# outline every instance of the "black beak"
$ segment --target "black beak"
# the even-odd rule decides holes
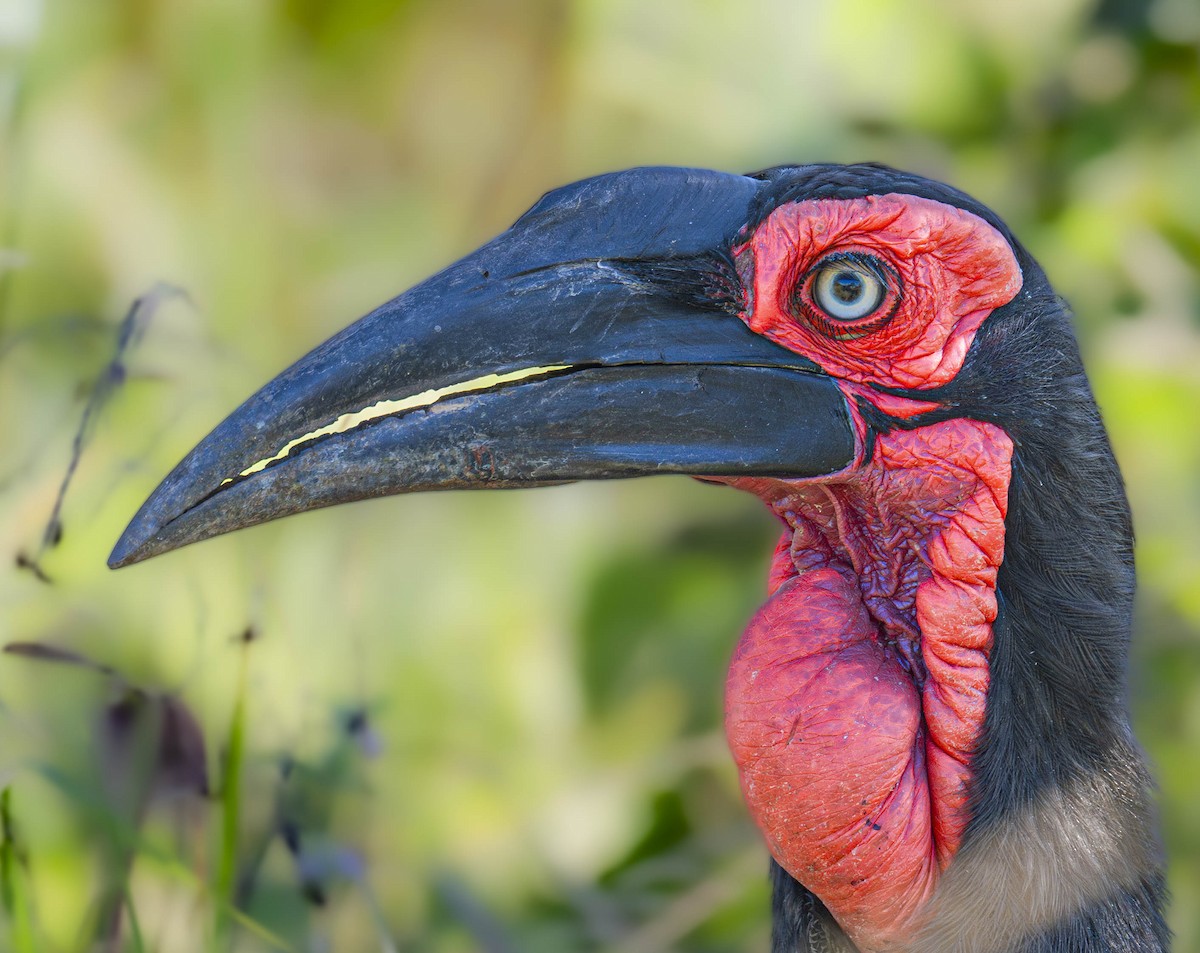
[[[706,476],[773,475],[805,477],[836,472],[854,461],[855,440],[845,399],[835,383],[811,362],[752,333],[736,314],[744,298],[729,253],[759,185],[750,178],[697,170],[637,169],[591,179],[551,192],[506,232],[458,263],[382,306],[324,343],[253,395],[190,452],[143,505],[117,544],[108,562],[114,569],[213,536],[309,509],[388,494],[443,488],[515,487],[660,473]]]

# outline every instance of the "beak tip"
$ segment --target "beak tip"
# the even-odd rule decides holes
[[[130,534],[126,532],[119,540],[108,557],[107,564],[110,569],[119,569],[139,561],[137,548],[129,538]]]
[[[145,560],[163,551],[163,547],[157,544],[157,534],[152,531],[148,531],[144,520],[135,517],[119,538],[108,558],[107,564],[110,569],[119,569]]]

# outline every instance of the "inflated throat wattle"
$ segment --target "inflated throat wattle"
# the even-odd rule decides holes
[[[726,730],[748,805],[778,863],[819,898],[863,951],[894,949],[912,931],[959,846],[965,829],[972,756],[983,726],[996,600],[996,573],[1002,559],[1012,442],[994,425],[959,419],[880,436],[870,463],[849,473],[810,481],[740,480],[731,482],[762,497],[787,525],[771,570],[771,597],[745,630],[729,670],[726,697]]]

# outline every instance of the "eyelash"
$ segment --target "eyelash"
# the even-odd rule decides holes
[[[852,340],[869,334],[886,326],[895,314],[902,299],[902,291],[898,277],[889,264],[875,255],[859,252],[835,252],[818,259],[798,280],[792,295],[793,313],[822,334],[836,340]],[[882,286],[882,295],[877,306],[869,313],[858,319],[843,319],[832,315],[818,304],[814,297],[813,287],[819,277],[827,268],[845,265],[845,270],[874,277]]]

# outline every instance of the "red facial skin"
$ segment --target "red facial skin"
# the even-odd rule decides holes
[[[998,231],[973,214],[916,196],[886,195],[850,200],[813,200],[780,207],[761,224],[747,243],[734,250],[739,273],[752,294],[746,319],[751,329],[794,351],[810,357],[830,373],[845,380],[901,388],[932,388],[949,382],[959,370],[976,331],[990,312],[1013,298],[1022,285],[1021,274],[1010,246]],[[901,299],[894,318],[877,331],[852,339],[833,339],[792,314],[787,301],[802,276],[827,253],[864,252],[886,261],[899,277]]]
[[[771,569],[769,600],[752,621],[735,652],[727,683],[726,729],[748,804],[777,862],[819,897],[860,949],[872,952],[902,948],[959,847],[965,825],[971,756],[983,725],[998,566],[1002,562],[1012,442],[995,424],[955,419],[879,437],[870,460],[833,476],[809,480],[741,479],[727,481],[764,499],[786,526]],[[918,197],[892,195],[852,200],[816,200],[779,207],[735,253],[743,282],[753,290],[744,318],[752,329],[812,359],[841,380],[848,397],[864,397],[893,418],[909,418],[939,405],[880,393],[875,387],[934,388],[954,378],[983,319],[1020,290],[1021,273],[1009,245],[995,229],[973,214]],[[867,253],[882,261],[898,285],[856,336],[814,314],[804,291],[811,268],[829,253]]]

